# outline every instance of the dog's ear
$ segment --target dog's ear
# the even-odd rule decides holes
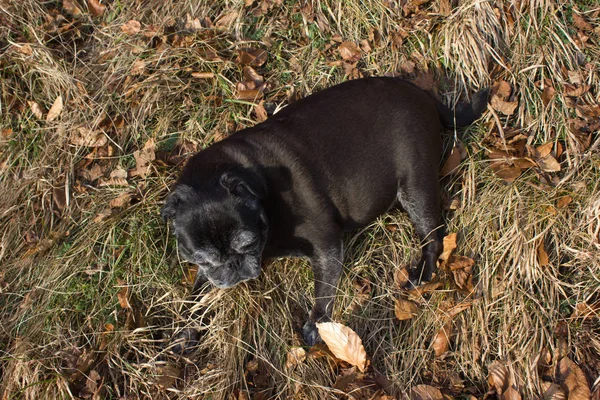
[[[222,174],[220,178],[220,184],[225,188],[233,195],[243,198],[250,199],[261,199],[265,197],[266,191],[262,182],[256,175],[248,171],[227,171]]]
[[[191,187],[184,185],[177,185],[173,190],[167,197],[164,205],[161,211],[161,216],[165,222],[175,217],[177,213],[177,210],[183,201],[193,195],[193,190]]]

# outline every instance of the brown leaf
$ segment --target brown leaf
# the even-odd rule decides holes
[[[105,11],[106,10],[106,6],[102,4],[97,0],[87,0],[88,8],[90,12],[92,15],[97,17],[102,15]]]
[[[567,208],[568,206],[572,201],[572,197],[568,195],[565,195],[559,199],[557,203],[557,207],[563,209]]]
[[[502,99],[507,99],[510,95],[512,90],[511,86],[508,82],[504,81],[498,81],[492,88],[492,95],[498,96]]]
[[[267,120],[268,116],[267,112],[264,106],[264,102],[262,99],[259,103],[254,106],[254,114],[255,112],[257,122],[263,122]]]
[[[321,337],[331,351],[336,357],[353,365],[358,367],[361,372],[364,372],[367,362],[367,355],[362,343],[361,338],[350,328],[341,324],[333,322],[327,322],[325,323],[317,323],[316,326]]]
[[[260,67],[266,62],[268,54],[266,50],[260,49],[247,48],[243,48],[238,50],[238,56],[237,63],[244,65],[249,65],[255,67]]]
[[[136,76],[143,75],[145,72],[146,61],[140,59],[135,61],[134,62],[131,67],[130,73],[132,76]]]
[[[541,267],[545,267],[549,265],[549,258],[547,253],[545,249],[544,240],[540,238],[537,248],[537,256],[538,262]]]
[[[149,139],[144,145],[143,149],[134,152],[133,154],[136,161],[136,167],[129,172],[129,177],[140,176],[146,176],[148,172],[150,164],[156,158],[155,149],[155,143],[153,139]]]
[[[561,170],[561,168],[560,164],[553,156],[549,155],[542,158],[536,159],[536,161],[538,165],[543,171],[548,172],[556,172]]]
[[[421,384],[423,385],[418,385],[412,388],[410,392],[410,400],[444,400],[443,396],[439,389],[431,386]]]
[[[434,339],[432,345],[436,357],[440,357],[448,351],[449,347],[450,336],[452,335],[452,323],[448,322],[443,328],[439,330]]]
[[[395,314],[397,319],[402,321],[403,320],[407,320],[412,318],[418,314],[419,310],[415,303],[411,301],[402,299],[395,299]]]
[[[505,81],[501,81],[496,83],[492,89],[492,94],[491,98],[490,103],[493,109],[506,115],[512,115],[517,107],[519,102],[515,101],[508,101],[512,90],[510,84]]]
[[[416,76],[410,80],[411,82],[420,88],[426,91],[432,91],[435,85],[435,81],[432,72],[418,72]]]
[[[509,183],[510,183],[517,179],[521,175],[522,169],[516,165],[501,161],[502,162],[493,162],[490,166],[493,171],[495,175]]]
[[[499,394],[503,393],[509,386],[509,372],[505,365],[498,361],[494,361],[488,368],[488,376],[487,381],[489,386],[492,388]]]
[[[238,90],[236,96],[237,99],[242,100],[257,100],[262,99],[263,95],[264,95],[262,91],[257,89],[252,89],[250,90]]]
[[[120,208],[130,203],[130,201],[132,197],[131,193],[127,192],[121,194],[117,197],[113,199],[109,202],[110,207],[113,208]]]
[[[456,241],[457,237],[457,233],[450,233],[444,237],[443,242],[443,250],[439,257],[440,262],[446,262],[449,260],[450,256],[457,246]]]
[[[551,102],[555,95],[555,91],[554,87],[547,85],[546,85],[543,90],[541,97],[544,106],[546,106]]]
[[[518,391],[511,386],[502,394],[502,400],[521,400],[522,398]]]
[[[64,11],[73,16],[77,16],[81,14],[82,13],[78,6],[71,0],[63,0],[62,5]]]
[[[67,204],[67,199],[66,195],[65,186],[63,183],[62,185],[57,187],[53,188],[52,196],[54,204],[57,210],[61,212],[64,210]]]
[[[117,293],[118,300],[121,307],[121,308],[126,309],[131,308],[131,306],[128,299],[128,287],[124,285]]]
[[[458,147],[454,146],[451,151],[442,168],[440,172],[440,177],[444,177],[455,171],[461,163],[461,153]]]
[[[221,28],[226,28],[238,18],[239,14],[238,10],[232,9],[231,11],[222,15],[217,18],[215,22],[215,26]]]
[[[462,256],[454,256],[451,261],[448,267],[452,272],[455,283],[459,288],[469,293],[474,290],[472,272],[472,266],[474,265],[474,261],[468,257]]]
[[[554,383],[541,381],[540,386],[542,390],[542,398],[545,400],[567,400],[567,396],[560,386]]]
[[[31,111],[36,118],[41,120],[42,118],[43,120],[43,113],[38,103],[34,101],[28,101]]]
[[[258,88],[263,82],[264,84],[264,77],[259,74],[250,66],[244,66],[243,70],[243,74],[246,81],[248,81],[253,82]]]
[[[409,297],[415,298],[419,298],[423,296],[423,294],[429,293],[434,291],[441,286],[442,286],[442,282],[429,282],[408,291]]]
[[[306,352],[303,348],[299,347],[293,347],[291,348],[290,348],[287,354],[286,368],[292,368],[290,367],[303,363],[306,358]]]
[[[572,17],[576,27],[581,30],[586,31],[592,31],[593,29],[592,25],[585,20],[582,16],[575,12],[572,12]]]
[[[568,393],[568,400],[588,400],[591,398],[591,394],[586,377],[584,373],[579,366],[567,357],[563,357],[559,362],[557,366],[557,377],[561,383],[562,388]]]
[[[341,375],[336,377],[336,380],[332,388],[343,391],[347,390],[349,385],[355,381],[357,376],[357,372],[355,367],[353,367],[348,371]]]
[[[48,113],[46,117],[46,121],[49,122],[55,119],[61,114],[63,107],[63,102],[62,95],[59,95],[55,100]]]
[[[134,35],[138,33],[141,29],[141,24],[139,21],[135,20],[131,20],[121,26],[121,30],[126,34],[129,35]]]
[[[13,134],[13,129],[11,128],[4,128],[6,129],[2,129],[1,134],[2,139],[9,139]]]
[[[69,142],[74,145],[78,146],[93,147],[101,147],[105,145],[108,141],[107,137],[101,132],[97,132],[90,129],[86,127],[80,127],[74,130],[69,138]]]
[[[578,85],[572,85],[568,83],[564,84],[564,91],[565,95],[575,97],[579,97],[588,92],[590,88],[590,86],[586,84]]]
[[[352,63],[357,62],[361,57],[361,51],[359,47],[353,42],[346,41],[341,43],[338,49],[343,59]]]
[[[600,301],[592,304],[588,304],[587,302],[581,302],[576,305],[572,314],[571,313],[571,318],[575,319],[580,318],[584,320],[588,319],[598,318],[600,315]]]
[[[362,51],[366,53],[370,53],[372,50],[368,40],[365,39],[360,42],[360,47]]]
[[[406,270],[406,266],[398,269],[397,268],[394,272],[394,287],[398,289],[402,289],[408,282],[409,278],[409,274],[407,268]]]
[[[157,372],[156,385],[164,390],[173,387],[178,379],[180,374],[181,370],[178,366],[170,364],[166,364],[157,368]]]

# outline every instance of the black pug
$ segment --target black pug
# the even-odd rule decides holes
[[[315,304],[303,328],[306,345],[313,345],[319,338],[315,323],[330,320],[337,285],[343,266],[343,232],[364,227],[399,202],[411,219],[423,244],[421,259],[410,272],[410,281],[414,285],[430,280],[442,247],[442,235],[438,172],[442,154],[441,127],[466,126],[478,118],[487,105],[488,90],[475,94],[471,104],[461,104],[453,112],[426,92],[407,81],[395,78],[378,77],[348,81],[299,100],[254,127],[242,130],[198,153],[189,160],[162,210],[163,218],[172,220],[180,254],[186,260],[199,266],[194,290],[208,281],[220,288],[227,288],[260,275],[262,259],[283,256],[300,256],[310,258],[315,281]]]

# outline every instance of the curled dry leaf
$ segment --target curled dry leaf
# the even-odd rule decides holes
[[[130,177],[139,176],[146,176],[148,172],[150,163],[156,158],[155,149],[155,143],[153,139],[149,139],[144,145],[143,149],[134,152],[133,154],[136,161],[136,167],[129,172]]]
[[[443,284],[440,282],[429,282],[408,291],[409,297],[410,298],[420,298],[425,294],[432,292],[439,288]]]
[[[542,398],[545,400],[567,400],[567,395],[560,386],[554,383],[542,381],[540,383],[540,387],[542,391]]]
[[[395,299],[395,314],[397,319],[402,321],[403,320],[407,320],[412,318],[418,314],[419,310],[416,304],[411,301],[402,299]]]
[[[117,197],[111,200],[109,204],[111,208],[121,208],[128,204],[129,204],[130,201],[132,196],[130,192],[126,192],[121,194]]]
[[[353,42],[346,41],[341,43],[338,49],[343,59],[352,63],[357,62],[361,57],[361,51],[359,47]]]
[[[537,256],[538,262],[541,267],[545,267],[549,265],[549,257],[545,249],[544,240],[540,238],[537,248]]]
[[[264,122],[268,117],[267,111],[266,110],[264,106],[264,102],[262,99],[259,103],[254,106],[254,113],[256,117],[257,122]]]
[[[108,140],[106,136],[101,132],[94,131],[86,127],[80,127],[73,131],[69,139],[70,143],[77,146],[94,147],[101,147],[105,145]]]
[[[43,119],[43,113],[38,103],[34,101],[28,101],[32,114],[38,119]]]
[[[248,90],[238,90],[236,96],[237,99],[242,100],[257,100],[262,99],[263,95],[263,91],[256,89],[252,89]]]
[[[134,35],[138,33],[141,29],[141,24],[139,21],[135,20],[131,20],[121,26],[121,30],[126,34],[129,35]]]
[[[92,15],[97,17],[103,15],[106,9],[106,6],[102,4],[97,0],[87,0],[88,8],[90,12]]]
[[[579,97],[588,92],[590,88],[590,86],[586,84],[578,85],[573,85],[566,83],[564,86],[564,92],[566,96]]]
[[[451,151],[442,168],[440,172],[440,177],[444,177],[456,171],[459,166],[461,161],[462,161],[461,152],[457,146],[454,146]]]
[[[542,92],[541,98],[544,105],[546,106],[551,102],[555,95],[555,91],[554,87],[548,85],[546,86],[545,86]]]
[[[59,95],[55,100],[48,113],[46,117],[46,121],[48,122],[52,121],[58,117],[61,113],[63,108],[63,100],[62,95]]]
[[[306,352],[303,348],[299,347],[294,347],[290,348],[287,354],[286,368],[290,368],[303,362],[306,358]]]
[[[367,362],[367,355],[362,343],[361,338],[350,328],[341,324],[333,322],[327,322],[325,323],[317,323],[316,326],[321,337],[331,351],[336,357],[353,365],[359,368],[360,372],[364,372]]]
[[[238,50],[238,57],[237,61],[239,64],[252,66],[253,67],[260,67],[266,62],[268,54],[266,50],[260,49],[247,48],[243,48]]]
[[[464,256],[455,256],[450,263],[449,267],[452,272],[453,278],[455,283],[460,289],[469,293],[474,291],[472,271],[472,267],[475,261],[468,257]]]
[[[77,16],[81,14],[81,9],[71,0],[63,0],[62,5],[64,11],[69,14],[73,16]]]
[[[487,381],[489,386],[493,389],[499,394],[503,393],[508,388],[509,384],[509,372],[505,365],[498,361],[494,361],[488,368],[488,376]]]
[[[447,235],[446,235],[443,240],[443,251],[439,257],[440,262],[447,262],[449,259],[453,251],[456,249],[457,245],[456,243],[457,235],[456,233],[451,233]]]
[[[492,89],[492,94],[490,104],[494,110],[495,110],[509,116],[513,114],[518,105],[518,101],[509,101],[510,95],[512,90],[510,84],[505,81],[499,81]]]
[[[521,400],[522,398],[519,392],[515,388],[511,386],[502,394],[502,400]]]
[[[131,306],[128,299],[128,287],[124,285],[117,293],[118,300],[121,307],[121,308],[125,309],[127,308],[131,308]]]
[[[442,394],[439,389],[428,385],[417,385],[411,389],[410,396],[410,400],[444,400],[444,396]]]
[[[397,268],[394,272],[394,284],[395,288],[400,289],[404,288],[404,287],[408,282],[409,278],[409,274],[407,268],[406,270],[406,266],[398,269]]]
[[[449,322],[440,329],[433,340],[432,345],[436,358],[441,356],[448,351],[449,347],[450,338],[452,334],[453,327],[451,322]]]
[[[557,377],[562,387],[568,394],[568,400],[588,400],[591,398],[591,394],[586,377],[584,373],[579,366],[567,357],[563,357],[559,362],[557,366]]]

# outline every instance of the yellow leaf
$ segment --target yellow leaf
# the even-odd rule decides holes
[[[316,326],[321,337],[331,351],[336,357],[353,365],[359,368],[360,372],[364,372],[367,362],[367,355],[362,343],[361,339],[352,329],[339,323],[330,322],[324,323],[317,323]]]

